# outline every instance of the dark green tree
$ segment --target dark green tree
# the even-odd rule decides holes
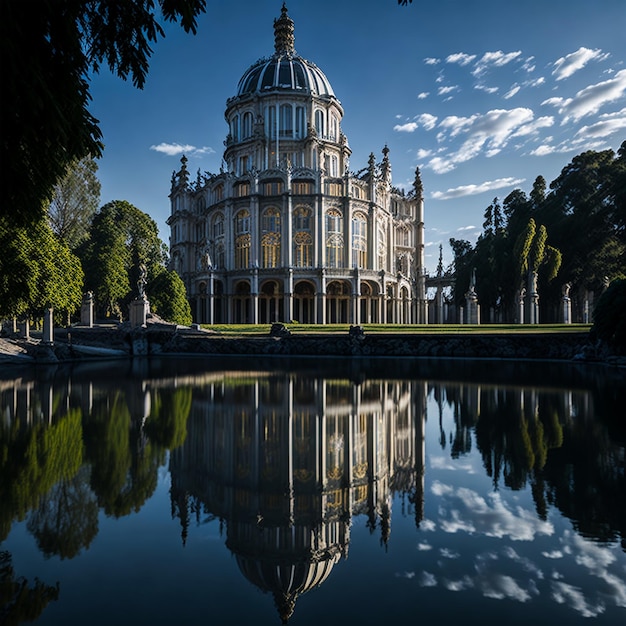
[[[192,322],[192,315],[190,306],[186,294],[185,286],[183,282],[175,271],[162,270],[147,286],[147,293],[150,303],[151,311],[155,313],[165,320],[176,324],[185,325],[190,325]]]
[[[196,17],[205,10],[206,0],[97,0],[87,2],[76,0],[41,0],[36,3],[2,0],[0,20],[0,47],[3,89],[2,126],[3,201],[1,212],[10,215],[12,225],[26,225],[45,216],[47,201],[51,199],[54,187],[65,174],[70,164],[87,156],[100,157],[103,149],[98,121],[89,113],[89,74],[104,65],[124,80],[130,77],[135,87],[142,88],[146,80],[153,43],[165,34],[157,18],[172,22],[179,22],[185,31],[196,34]]]
[[[610,349],[621,355],[626,355],[626,316],[624,312],[626,308],[626,277],[612,281],[597,302],[593,312],[593,318],[592,337],[597,337],[606,343]]]
[[[53,232],[73,250],[87,237],[90,224],[99,204],[101,184],[96,175],[98,167],[96,160],[89,156],[74,162],[69,168],[66,175],[55,185],[52,199],[48,208],[48,216]]]
[[[57,238],[46,221],[40,221],[34,224],[30,228],[10,226],[6,217],[0,217],[0,249],[2,249],[2,270],[0,274],[0,317],[19,316],[25,314],[38,315],[46,309],[51,307],[60,312],[71,314],[80,306],[82,296],[83,272],[78,257],[72,253],[65,243]]]
[[[132,298],[138,296],[137,285],[141,264],[146,266],[148,283],[164,270],[166,258],[163,243],[158,236],[158,229],[154,220],[127,201],[114,201],[105,205],[94,215],[89,233],[89,240],[78,250],[85,273],[85,287],[94,292],[98,314],[105,317],[122,317],[124,311]]]

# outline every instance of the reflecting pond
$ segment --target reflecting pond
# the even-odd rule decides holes
[[[51,625],[288,624],[609,624],[626,623],[625,371],[586,364],[404,359],[238,359],[201,357],[118,361],[0,371],[0,521],[1,623]]]

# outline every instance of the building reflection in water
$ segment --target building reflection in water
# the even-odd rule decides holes
[[[226,546],[232,551],[244,576],[261,590],[271,593],[284,624],[293,613],[298,596],[325,582],[335,564],[348,553],[352,517],[367,515],[369,528],[379,533],[382,544],[388,541],[391,529],[393,494],[403,493],[414,505],[418,525],[423,512],[424,427],[426,392],[425,382],[369,380],[362,383],[286,374],[269,375],[256,373],[234,381],[226,375],[201,387],[202,398],[196,397],[187,425],[188,435],[184,444],[170,453],[172,511],[181,518],[185,542],[190,514],[202,509],[226,522]]]

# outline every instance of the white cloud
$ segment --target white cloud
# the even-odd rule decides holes
[[[435,65],[439,63],[440,63],[440,59],[436,58],[429,57],[424,59],[424,63],[427,65]]]
[[[614,113],[601,115],[599,121],[591,125],[582,127],[577,131],[576,136],[587,138],[592,137],[606,137],[620,131],[626,129],[626,107],[620,111]]]
[[[563,558],[563,553],[559,550],[553,550],[549,552],[545,551],[541,553],[545,558],[554,559],[559,559]]]
[[[199,148],[189,144],[169,143],[163,142],[162,143],[150,146],[150,150],[151,150],[165,154],[169,156],[176,156],[182,154],[193,156],[196,156],[206,154],[212,154],[216,152],[210,147],[206,146]]]
[[[476,230],[477,227],[474,225],[466,225],[468,226],[464,226],[457,228],[457,232],[461,232],[466,231]]]
[[[461,591],[473,588],[474,584],[472,580],[468,575],[459,580],[443,580],[443,586],[450,591]]]
[[[524,62],[522,66],[522,70],[523,69],[530,73],[530,72],[534,71],[536,67],[534,63],[535,57],[533,56],[529,56]]]
[[[475,84],[474,89],[478,90],[483,91],[489,94],[497,93],[500,89],[497,87],[489,87],[483,84]]]
[[[441,556],[448,559],[458,559],[460,556],[460,554],[447,548],[440,548],[439,552],[440,552]]]
[[[493,67],[501,67],[517,59],[522,55],[521,51],[517,51],[509,53],[505,53],[501,51],[485,52],[480,60],[476,64],[472,74],[477,78]]]
[[[485,597],[496,599],[512,599],[521,602],[526,602],[531,599],[531,595],[516,582],[512,577],[505,575],[494,575],[487,579],[480,580],[480,587]]]
[[[432,550],[432,546],[429,544],[425,542],[419,542],[417,546],[418,551],[428,551]]]
[[[555,68],[552,73],[556,78],[557,81],[562,80],[569,77],[582,68],[589,62],[593,60],[601,61],[605,59],[610,55],[604,53],[599,49],[592,50],[581,46],[577,51],[560,58],[554,64]]]
[[[446,59],[446,63],[456,63],[460,65],[460,66],[464,66],[472,62],[476,57],[476,55],[471,55],[464,53],[457,53],[449,55]]]
[[[545,77],[541,76],[543,77],[537,77],[539,78],[527,82],[526,85],[530,87],[537,87],[545,83]]]
[[[415,122],[410,122],[400,125],[395,125],[393,128],[394,131],[401,132],[407,132],[411,133],[415,131],[419,127],[417,123]]]
[[[431,573],[426,571],[423,571],[419,582],[420,586],[425,587],[433,587],[437,585],[436,577]]]
[[[618,100],[623,97],[626,91],[626,70],[622,70],[610,79],[587,87],[581,90],[572,98],[567,99],[556,97],[550,98],[542,102],[542,104],[552,105],[558,108],[559,113],[563,115],[562,125],[572,119],[576,121],[585,116],[597,113],[602,106]]]
[[[425,99],[431,94],[428,92],[422,92],[418,94],[417,98],[420,99]]]
[[[446,95],[453,92],[458,91],[458,86],[454,85],[455,86],[448,86],[440,87],[438,90],[438,95]]]
[[[417,118],[419,123],[421,123],[423,127],[427,130],[432,130],[435,126],[438,118],[435,116],[427,113],[423,113]]]
[[[465,488],[454,489],[435,480],[431,488],[434,494],[441,497],[440,512],[441,518],[440,525],[444,532],[454,533],[458,532],[479,533],[486,536],[500,538],[508,537],[511,541],[532,541],[536,535],[552,535],[555,529],[551,523],[538,519],[533,511],[527,510],[520,507],[513,511],[502,499],[499,493],[488,494],[488,501],[473,490]]]
[[[519,85],[515,85],[502,97],[505,99],[509,99],[519,92],[521,88]]]
[[[508,110],[499,109],[489,111],[483,115],[475,115],[469,118],[462,118],[451,116],[442,120],[439,125],[440,131],[437,137],[438,141],[443,142],[447,137],[452,138],[462,133],[467,134],[467,138],[457,151],[441,156],[434,157],[427,165],[436,173],[445,173],[454,169],[459,164],[475,158],[484,150],[487,157],[495,156],[506,146],[510,138],[515,136],[518,131],[527,127],[533,120],[534,116],[531,109],[519,107]],[[446,135],[447,130],[451,131]]]
[[[432,154],[432,150],[422,149],[421,148],[417,150],[416,156],[418,160],[422,160],[428,157]]]
[[[553,153],[557,151],[555,147],[551,145],[547,144],[542,144],[529,153],[533,156],[545,156]]]
[[[584,617],[596,617],[604,612],[605,608],[603,604],[599,603],[593,606],[587,602],[582,591],[578,588],[563,582],[552,582],[552,599],[561,604],[566,604],[578,612]]]
[[[526,136],[527,135],[536,134],[540,129],[547,128],[553,126],[554,122],[554,118],[551,116],[543,116],[527,124],[520,126],[512,135],[512,137]]]

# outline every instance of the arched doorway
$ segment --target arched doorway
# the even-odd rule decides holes
[[[250,323],[251,319],[250,311],[251,313],[251,292],[249,282],[245,281],[241,281],[236,284],[233,299],[233,323]]]
[[[282,316],[284,297],[281,287],[281,284],[277,281],[271,280],[263,283],[259,295],[259,322],[264,324],[276,322],[281,320]]]
[[[400,300],[399,304],[400,314],[400,319],[401,323],[406,324],[411,324],[410,305],[410,300],[409,293],[407,287],[402,287],[400,291]]]
[[[349,323],[349,314],[351,294],[351,288],[349,283],[344,281],[331,281],[326,288],[326,319],[327,323]]]
[[[379,323],[379,301],[377,285],[373,285],[367,282],[361,282],[360,287],[359,312],[359,323]]]
[[[315,289],[312,283],[305,281],[301,281],[296,284],[294,290],[293,310],[294,320],[303,323],[308,324],[315,323],[314,309],[315,299]]]

